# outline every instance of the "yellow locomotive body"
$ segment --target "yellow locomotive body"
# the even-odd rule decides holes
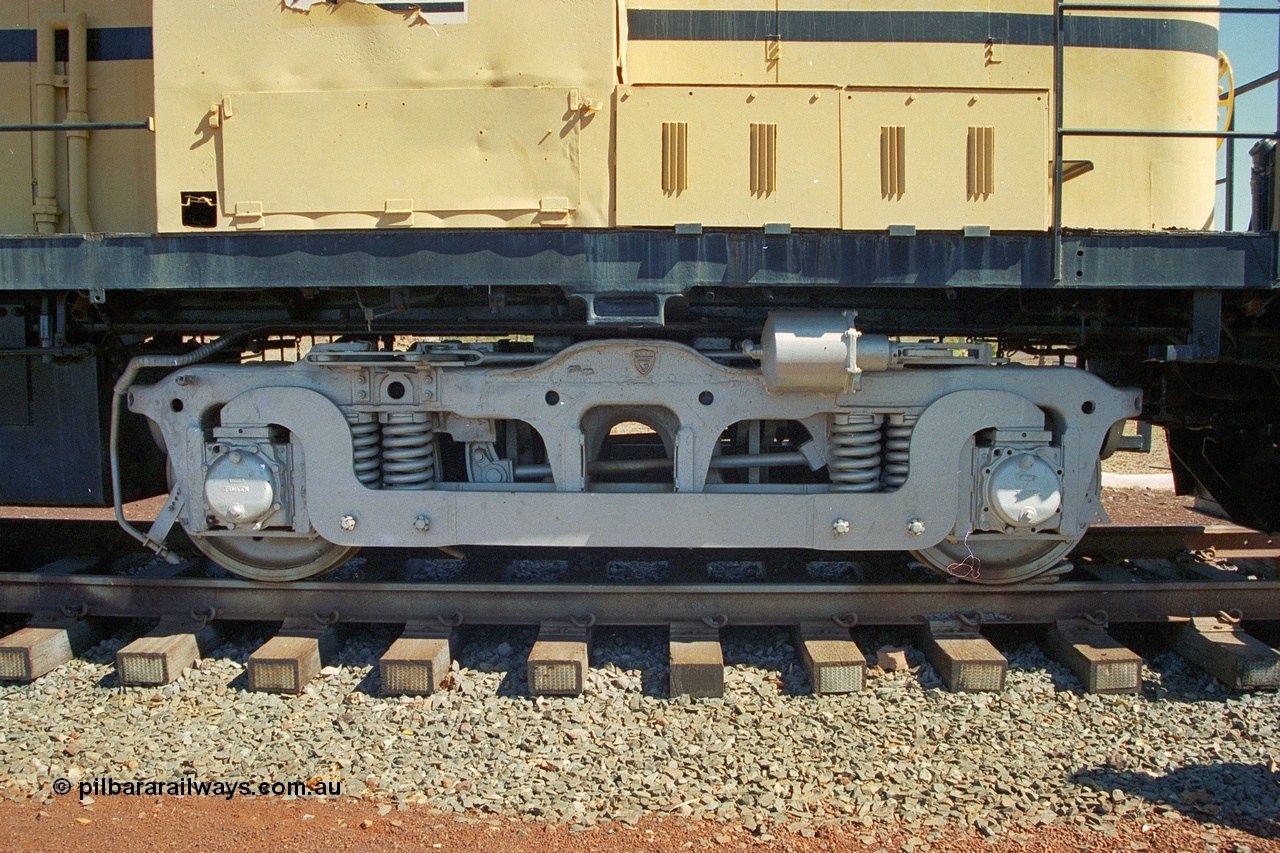
[[[1212,495],[1242,524],[1280,528],[1280,505],[1252,499],[1280,487],[1280,329],[1268,309],[1280,254],[1274,234],[1208,234],[1214,220],[1219,61],[1217,15],[1197,2],[1082,7],[1051,0],[652,0],[430,0],[413,4],[339,0],[32,0],[0,9],[0,356],[0,456],[8,460],[0,500],[56,504],[105,503],[169,489],[168,509],[139,541],[164,554],[174,524],[205,554],[247,577],[281,581],[325,573],[363,546],[546,545],[909,550],[940,573],[979,562],[983,583],[1056,579],[1088,525],[1101,520],[1099,460],[1118,448],[1126,418],[1168,425],[1178,488]],[[263,349],[291,347],[296,364],[253,363]]]
[[[373,5],[359,2],[50,2],[8,4],[0,27],[37,35],[86,15],[80,38],[90,38],[87,118],[103,122],[154,117],[154,134],[93,132],[85,169],[71,172],[62,142],[9,134],[0,156],[0,233],[36,232],[28,188],[43,158],[57,157],[57,187],[36,189],[59,207],[42,231],[154,232],[393,228],[667,227],[679,223],[738,228],[785,222],[795,228],[878,230],[898,224],[929,230],[984,226],[997,230],[1044,231],[1052,223],[1055,6],[1052,2],[804,2],[800,0],[628,3],[545,0]],[[1216,15],[1130,11],[1063,16],[1064,125],[1073,127],[1213,131],[1217,120]],[[1205,228],[1213,217],[1214,143],[1206,139],[1070,138],[1064,160],[1093,166],[1063,184],[1063,223],[1069,227],[1152,230]],[[57,57],[0,64],[0,114],[9,123],[35,122],[47,77],[63,122],[74,76]],[[86,175],[91,229],[72,222],[69,174]]]

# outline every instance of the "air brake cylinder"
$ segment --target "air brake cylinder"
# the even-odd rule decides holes
[[[890,366],[890,341],[885,335],[863,335],[854,328],[855,312],[813,312],[770,313],[762,332],[760,347],[748,354],[759,357],[766,386],[771,392],[802,391],[842,391],[856,386],[857,377],[863,371],[887,370]]]
[[[865,334],[855,328],[856,311],[800,311],[771,313],[762,329],[760,345],[745,344],[744,353],[759,360],[766,387],[771,393],[790,392],[847,392],[859,390],[861,373],[891,370],[908,365],[957,366],[993,365],[990,344],[895,341],[884,335]]]

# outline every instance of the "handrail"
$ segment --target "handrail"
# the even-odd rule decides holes
[[[55,131],[137,129],[154,130],[153,121],[145,121],[117,122],[68,122],[13,124],[0,124],[0,132]]]
[[[1265,15],[1280,16],[1280,6],[1235,6],[1078,2],[1055,1],[1054,72],[1055,132],[1054,137],[1052,245],[1050,280],[1060,282],[1063,276],[1063,207],[1062,196],[1064,160],[1064,139],[1068,137],[1133,137],[1154,138],[1225,139],[1227,172],[1225,198],[1225,226],[1232,231],[1233,220],[1235,139],[1280,139],[1280,86],[1277,86],[1276,112],[1276,131],[1236,131],[1233,115],[1223,131],[1187,131],[1156,129],[1098,128],[1064,128],[1064,61],[1065,51],[1064,24],[1067,12],[1107,12],[1120,11]],[[1277,71],[1234,88],[1234,96],[1239,96],[1280,80],[1280,55],[1277,55]],[[1277,229],[1273,281],[1280,286],[1280,229]]]

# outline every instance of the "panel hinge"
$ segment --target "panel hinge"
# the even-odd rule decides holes
[[[242,230],[250,230],[263,229],[264,223],[263,203],[259,201],[242,201],[235,204],[233,215],[233,224],[235,228]]]
[[[415,223],[414,212],[414,199],[386,199],[384,205],[384,212],[381,224],[387,227],[410,227]]]
[[[539,212],[535,219],[538,224],[544,226],[565,226],[569,224],[572,207],[567,197],[545,197],[539,200]]]

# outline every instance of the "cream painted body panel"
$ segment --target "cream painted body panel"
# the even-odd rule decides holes
[[[778,51],[776,45],[763,42],[702,39],[677,42],[628,38],[623,41],[624,82],[633,84],[714,85],[765,85],[778,83]],[[776,0],[628,0],[626,9],[695,11],[702,12],[729,11],[753,13],[762,16],[772,16],[776,11]]]
[[[0,234],[20,234],[33,232],[32,205],[33,156],[32,151],[32,135],[28,133],[2,133],[0,137]],[[28,123],[32,121],[33,107],[32,63],[2,62],[0,66],[0,120],[13,123]],[[26,3],[0,3],[0,28],[29,28],[29,17]]]
[[[199,5],[182,0],[155,0],[155,37],[159,231],[182,231],[179,202],[181,192],[220,189],[221,227],[235,227],[234,204],[243,201],[264,202],[262,227],[273,229],[377,227],[385,223],[384,197],[371,208],[299,211],[302,201],[268,206],[265,199],[228,198],[225,193],[244,185],[245,171],[236,171],[237,187],[224,187],[226,158],[255,158],[262,171],[306,170],[312,179],[389,186],[414,169],[429,169],[439,153],[429,133],[408,141],[404,135],[364,149],[343,144],[337,150],[308,151],[308,137],[337,133],[329,124],[353,121],[353,114],[341,108],[336,115],[315,114],[275,138],[265,151],[231,153],[236,115],[227,118],[228,136],[210,125],[210,107],[233,93],[280,93],[281,110],[293,110],[299,93],[364,93],[412,90],[420,97],[436,90],[513,89],[531,91],[528,105],[512,99],[505,115],[493,115],[494,98],[477,97],[474,104],[420,119],[420,129],[434,123],[447,141],[445,163],[480,162],[491,147],[478,132],[525,140],[529,151],[546,134],[559,135],[572,118],[567,99],[559,115],[548,117],[539,89],[576,90],[600,110],[579,112],[580,156],[585,168],[577,206],[562,224],[599,228],[610,224],[610,101],[616,73],[616,16],[612,4],[574,0],[499,0],[471,5],[467,24],[422,25],[406,16],[355,3],[318,6],[305,14],[256,0]],[[482,183],[475,199],[459,201],[455,192],[447,207],[430,208],[417,224],[451,227],[527,226],[537,224],[539,211],[520,187],[498,205],[492,203],[495,186]],[[379,195],[354,185],[333,195],[344,200]],[[457,149],[459,140],[470,135],[473,144],[464,154]],[[366,144],[371,127],[349,131]],[[298,147],[308,153],[306,159],[291,163]],[[447,176],[463,187],[468,174]],[[521,168],[516,161],[502,167],[508,174]],[[331,175],[325,166],[346,157]],[[517,161],[524,155],[509,150],[502,155]],[[386,113],[370,127],[394,120]],[[350,161],[368,157],[360,167]]]
[[[89,206],[95,230],[105,232],[149,232],[155,230],[155,166],[153,138],[147,131],[91,131],[88,148]],[[153,74],[150,60],[89,61],[88,93],[91,122],[141,121],[153,114]],[[87,13],[89,29],[149,26],[151,0],[26,0],[22,2],[0,4],[0,29],[35,30],[44,16]],[[32,213],[34,169],[33,134],[22,132],[0,133],[0,234],[24,234],[34,232]],[[0,62],[0,123],[30,123],[36,120],[35,103],[36,65],[32,62]],[[69,230],[66,134],[56,135],[57,201],[62,213],[58,230]],[[66,93],[61,87],[56,95],[56,120],[65,119]],[[66,63],[57,63],[58,74]]]
[[[1212,228],[1216,167],[1214,139],[1097,138],[1076,137],[1064,139],[1064,159],[1093,161],[1094,170],[1066,183],[1063,194],[1063,222],[1068,227],[1143,230]],[[1065,94],[1063,103],[1067,127],[1124,128],[1212,131],[1217,127],[1217,61],[1206,56],[1168,51],[1067,50],[1064,62]]]
[[[1051,89],[1053,80],[1052,52],[1038,46],[981,43],[841,42],[796,41],[784,43],[779,56],[779,82],[785,85],[852,85],[872,87],[922,87]],[[1053,4],[1047,0],[995,0],[986,3],[967,0],[897,0],[888,3],[865,0],[838,0],[819,4],[808,0],[776,0],[779,12],[801,12],[818,9],[824,12],[938,12],[968,12],[1052,15]]]
[[[711,226],[751,226],[771,222],[788,223],[798,227],[833,228],[840,227],[839,162],[839,95],[835,91],[784,88],[632,87],[620,91],[618,113],[618,189],[617,224],[624,226],[697,222]],[[662,180],[662,122],[687,123],[687,189],[664,190]],[[776,127],[776,190],[752,190],[752,127],[753,123]]]
[[[154,134],[145,130],[91,131],[88,148],[90,185],[89,204],[95,230],[101,232],[145,233],[155,231],[156,213],[155,198],[156,170]],[[154,115],[154,75],[150,59],[89,62],[89,117],[94,122],[141,122]],[[151,24],[151,0],[65,0],[67,13],[86,12],[90,28],[125,27],[145,27]]]
[[[155,115],[157,131],[93,131],[89,143],[89,206],[95,231],[183,232],[182,193],[218,193],[217,230],[668,226],[680,222],[750,227],[781,221],[798,227],[880,230],[894,223],[949,230],[972,224],[1003,230],[1045,230],[1052,207],[1053,48],[1049,45],[935,41],[870,41],[855,31],[831,34],[831,41],[771,39],[768,24],[783,15],[925,13],[1053,17],[1049,0],[898,0],[890,5],[852,0],[665,0],[613,3],[584,0],[489,0],[470,4],[466,23],[426,25],[407,15],[359,3],[317,4],[306,14],[267,0],[196,3],[180,0],[29,0],[0,8],[0,28],[31,30],[42,14],[87,12],[89,29],[153,26],[154,63],[144,60],[89,61],[89,112],[91,121],[134,121]],[[1204,228],[1212,219],[1215,169],[1212,140],[1069,138],[1064,157],[1094,166],[1063,186],[1064,223],[1069,227],[1152,230]],[[1069,47],[1065,52],[1064,125],[1074,127],[1212,130],[1217,120],[1215,59],[1189,50]],[[33,134],[9,133],[0,138],[0,233],[32,233]],[[0,61],[0,121],[22,124],[34,120],[34,63]],[[969,193],[968,127],[992,127],[994,192],[977,201]],[[663,190],[662,123],[688,122],[688,188]],[[712,36],[678,29],[629,38],[628,13],[710,14]],[[777,125],[776,186],[752,192],[751,124]],[[881,178],[881,127],[905,127],[904,193],[884,193]],[[65,133],[56,145],[59,230],[69,230]],[[751,39],[715,31],[721,14],[751,23]],[[1216,14],[1133,13],[1127,16],[1218,23]],[[65,114],[65,92],[58,91],[57,116]]]
[[[577,90],[550,88],[505,88],[229,94],[224,102],[234,106],[222,126],[225,199],[233,211],[253,203],[267,218],[276,214],[383,213],[382,225],[413,225],[417,210],[443,218],[453,211],[479,210],[515,216],[554,207],[557,212],[579,208],[579,114],[567,109]],[[287,156],[276,157],[271,169],[263,169],[261,153],[293,135],[295,127],[315,128],[289,145]],[[316,165],[327,162],[323,180],[315,180]],[[392,168],[387,154],[394,153],[399,164]]]
[[[1048,93],[1005,90],[898,90],[884,91],[849,90],[842,95],[843,196],[844,227],[853,230],[883,229],[886,224],[915,225],[919,228],[959,229],[972,224],[998,229],[1045,229],[1050,222],[1050,186],[1045,165],[1052,157]],[[970,192],[969,127],[994,128],[994,184],[992,192]],[[905,127],[905,185],[900,192],[888,191],[882,176],[882,127]]]

